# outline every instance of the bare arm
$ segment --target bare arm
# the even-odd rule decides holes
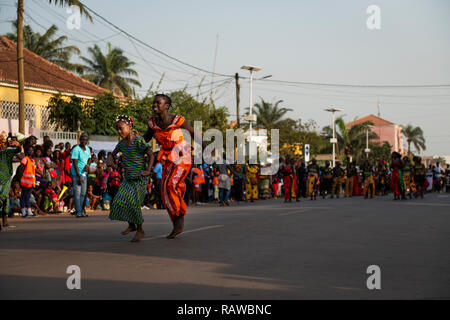
[[[145,153],[147,156],[147,161],[148,159],[147,165],[147,169],[146,171],[142,171],[141,174],[144,176],[150,176],[152,171],[151,170],[153,166],[154,160],[154,156],[152,151],[151,148],[147,148],[145,152]]]
[[[153,137],[154,135],[154,131],[150,128],[148,128],[146,132],[143,136],[144,140],[148,143]]]

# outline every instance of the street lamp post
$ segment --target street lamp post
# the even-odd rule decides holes
[[[253,122],[256,122],[256,116],[252,113],[253,101],[252,95],[253,91],[253,72],[257,72],[263,69],[259,67],[245,65],[241,67],[241,69],[250,71],[250,84],[249,109],[250,110],[249,115],[246,120],[249,121],[249,156],[250,154],[249,162],[251,158],[252,160],[252,155],[256,155],[256,150],[253,150],[252,135],[253,135],[252,130],[252,126]]]
[[[371,150],[369,148],[369,132],[371,127],[374,127],[370,125],[367,125],[366,128],[366,147],[365,151],[366,155],[366,159],[370,158],[369,157],[369,154]]]
[[[336,140],[335,120],[335,113],[343,111],[342,109],[332,108],[328,108],[330,109],[325,109],[325,111],[333,113],[332,114],[332,120],[333,136],[331,140],[330,141],[332,144],[333,149],[332,158],[332,163],[333,169],[335,166],[335,162],[336,164],[335,158],[337,138]]]
[[[250,111],[248,119],[249,123],[249,143],[252,139],[252,123],[257,121],[254,118],[252,110],[253,102],[252,92],[253,94],[253,72],[257,72],[261,70],[262,70],[262,68],[253,66],[246,65],[241,67],[241,69],[250,71],[250,88],[249,105]]]

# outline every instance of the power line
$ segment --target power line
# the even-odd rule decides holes
[[[219,80],[212,83],[201,83],[197,85],[188,86],[172,89],[167,89],[167,91],[171,92],[176,91],[180,91],[186,89],[194,89],[212,85],[217,84],[223,84],[230,81],[229,79],[221,79],[223,80]],[[135,90],[138,91],[148,91],[146,90]]]
[[[274,80],[267,80],[263,79],[259,81],[274,83],[285,84],[311,85],[314,86],[337,87],[361,88],[398,88],[396,89],[403,88],[450,88],[450,84],[435,84],[413,85],[375,85],[349,84],[327,83],[304,82],[298,81]]]
[[[406,95],[408,96],[402,95],[396,95],[380,93],[356,92],[345,91],[332,89],[327,87],[318,87],[302,85],[284,84],[279,85],[291,88],[299,88],[307,90],[315,90],[331,92],[342,94],[353,95],[368,96],[381,97],[404,98],[423,98],[450,97],[450,95],[438,95],[434,94],[430,95]],[[254,84],[259,85],[273,85],[270,83],[264,83],[259,81]],[[436,90],[441,90],[444,88],[436,88]],[[353,89],[362,89],[360,88],[350,88]]]
[[[132,39],[127,38],[132,44],[142,60],[154,71],[161,77],[163,74],[161,73],[155,68],[145,59],[136,46]],[[195,76],[198,74],[188,73],[191,74],[190,78],[186,80],[176,79],[172,79],[166,76],[164,77],[171,81],[180,82],[189,82]],[[30,19],[39,26],[45,31],[49,28],[44,26],[37,21],[29,14],[25,13],[26,17]],[[191,88],[186,85],[185,87],[177,89],[167,90],[170,92],[182,90],[185,88]],[[148,92],[150,89],[135,89],[135,91],[140,92]],[[82,41],[78,39],[75,38],[71,40],[86,43],[89,41]],[[125,51],[126,53],[139,59],[140,58],[129,52]],[[105,41],[104,39],[99,39],[97,40],[92,40],[92,42]],[[229,79],[224,79],[226,80],[221,80],[214,83],[221,83]],[[39,16],[47,21],[52,24],[52,22],[50,22],[46,19],[40,15],[36,13]],[[193,88],[199,87],[199,85],[194,85]],[[210,84],[204,84],[200,86],[212,85]],[[182,72],[177,70],[173,70],[177,72]],[[140,73],[146,74],[144,71]],[[61,18],[59,15],[57,18]],[[120,32],[117,34],[121,34]],[[162,66],[166,68],[168,67]]]
[[[149,50],[150,53],[156,57],[172,65],[176,68],[178,68],[178,70],[153,62],[152,61],[152,65],[153,65],[173,71],[179,73],[189,74],[191,76],[190,79],[194,76],[198,76],[198,74],[193,73],[186,70],[177,65],[171,61],[167,60],[163,57],[157,55],[152,51]],[[36,0],[33,0],[40,8],[53,15],[63,23],[65,23],[65,18],[55,10],[51,8],[49,10],[45,8],[41,3]],[[93,39],[97,39],[91,42],[99,42],[97,41],[107,42],[101,39],[100,39],[95,35],[88,31],[84,28],[80,31],[86,34],[88,38]],[[95,20],[97,21],[109,29],[113,31],[118,29],[113,28],[108,24],[107,24],[101,20]],[[184,82],[187,80],[173,79],[166,77],[169,80],[177,82]],[[122,33],[122,31],[117,32],[126,38],[126,39],[131,41],[129,37]],[[139,59],[142,59],[131,53],[124,50],[122,50],[126,53]],[[78,42],[85,44],[85,42],[75,38]],[[147,64],[149,61],[143,61]],[[147,46],[143,48],[148,49]]]
[[[151,46],[143,41],[130,34],[105,18],[97,13],[96,12],[85,5],[84,5],[86,9],[92,13],[96,16],[104,21],[116,29],[120,31],[129,37],[133,39],[142,45],[166,57],[184,65],[189,67],[209,74],[226,77],[233,77],[235,76],[222,74],[217,73],[197,67],[193,65],[171,56],[164,52]]]
[[[82,31],[85,35],[87,37],[94,40],[87,41],[83,41],[75,37],[67,36],[68,38],[72,40],[80,43],[85,44],[89,42],[101,42],[108,43],[103,39],[99,38],[95,35],[84,29]],[[49,13],[55,17],[62,22],[64,22],[64,18],[54,10],[52,8]],[[144,60],[141,54],[139,57],[130,52],[123,50],[123,51],[131,56],[144,61],[148,66],[149,62],[145,59]],[[162,67],[175,72],[184,73],[188,72],[172,69],[168,67],[160,65],[156,63],[153,63],[154,65]],[[45,30],[48,29],[40,24],[30,16],[27,13],[26,15],[30,18],[37,24]],[[39,16],[51,24],[53,23],[38,13],[32,10],[34,14]],[[178,82],[184,82],[187,80],[173,79],[166,77],[168,80]],[[41,4],[33,0],[41,9],[44,9]],[[144,72],[141,71],[139,72],[152,77],[154,76]],[[160,77],[161,73],[152,68]],[[188,73],[188,74],[197,76],[196,74]],[[117,34],[122,35],[119,31]],[[128,37],[127,39],[131,41]],[[138,51],[136,47],[134,48]],[[29,10],[29,8],[26,9]],[[133,44],[134,46],[134,41]]]
[[[400,89],[423,88],[450,88],[450,84],[432,84],[410,85],[376,85],[356,84],[334,83],[326,83],[314,82],[298,81],[276,80],[260,80],[264,82],[281,85],[303,85],[310,86],[329,87],[358,88],[377,89],[383,88],[387,89],[392,88]],[[139,44],[160,54],[172,60],[184,65],[202,72],[218,76],[229,77],[235,77],[232,75],[222,74],[203,69],[183,61],[168,54],[148,44],[132,35],[108,20],[90,8],[85,5],[87,10],[110,26],[119,31],[131,39],[135,40]],[[241,79],[248,79],[250,78],[240,76]]]

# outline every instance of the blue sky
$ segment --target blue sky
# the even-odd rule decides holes
[[[247,75],[239,68],[246,63],[264,68],[256,76],[273,75],[272,79],[309,82],[378,85],[450,84],[450,2],[446,0],[376,0],[255,1],[175,0],[156,1],[134,0],[124,1],[84,0],[88,6],[138,38],[172,56],[204,69],[212,70],[217,34],[219,38],[216,68],[217,73]],[[254,100],[258,102],[259,96],[269,101],[284,100],[283,105],[295,110],[288,115],[293,118],[315,119],[320,127],[330,123],[330,116],[322,110],[330,105],[343,108],[346,121],[377,112],[377,100],[382,104],[381,114],[383,118],[401,124],[411,123],[424,129],[428,147],[427,155],[450,154],[450,88],[373,89],[313,86],[289,86],[257,81],[254,88]],[[43,0],[25,0],[26,21],[41,32],[53,22],[60,28],[59,33],[64,34],[83,51],[95,43],[106,50],[106,41],[124,49],[137,64],[135,69],[139,72],[143,94],[151,82],[158,82],[162,72],[167,73],[160,90],[167,92],[172,89],[198,85],[204,76],[204,83],[212,81],[210,76],[166,59],[118,34],[95,18],[94,24],[83,19],[80,30],[68,30],[64,23],[69,14],[62,8],[50,6]],[[234,82],[216,76],[215,82],[224,80],[220,87],[213,86],[216,100],[229,108],[230,114],[235,115],[235,97]],[[0,0],[0,33],[11,30],[7,19],[15,16],[14,0]],[[381,30],[371,31],[366,26],[368,5],[378,5],[381,10]],[[242,79],[241,110],[248,106],[248,82]],[[206,98],[209,94],[210,85],[205,85],[200,91]],[[189,92],[196,93],[198,89],[192,88]]]

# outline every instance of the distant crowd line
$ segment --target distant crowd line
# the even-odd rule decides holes
[[[250,201],[284,198],[285,202],[299,201],[303,198],[317,199],[317,196],[324,198],[363,196],[366,198],[393,193],[395,200],[417,197],[423,197],[425,192],[450,192],[450,167],[442,168],[439,163],[427,168],[422,164],[420,157],[402,157],[394,152],[390,160],[382,160],[372,163],[368,160],[359,166],[349,161],[344,166],[338,161],[333,169],[328,161],[321,167],[314,158],[308,165],[300,159],[280,159],[280,170],[274,175],[261,175],[261,166],[247,164],[243,165],[230,163],[207,165],[193,165],[185,179],[186,189],[183,197],[187,205],[203,205],[207,203],[215,203],[221,206]],[[0,207],[3,219],[3,226],[8,226],[7,218],[15,214],[27,217],[57,213],[70,213],[80,217],[87,217],[90,210],[108,210],[121,185],[124,170],[120,156],[103,150],[95,155],[87,145],[87,135],[80,145],[72,146],[68,142],[55,145],[48,137],[44,137],[42,144],[38,144],[38,138],[31,136],[20,142],[11,134],[0,136],[0,160],[1,172]],[[159,161],[153,168],[146,195],[142,204],[143,208],[164,209],[161,193],[162,165]],[[13,162],[20,162],[19,168],[13,173]]]

